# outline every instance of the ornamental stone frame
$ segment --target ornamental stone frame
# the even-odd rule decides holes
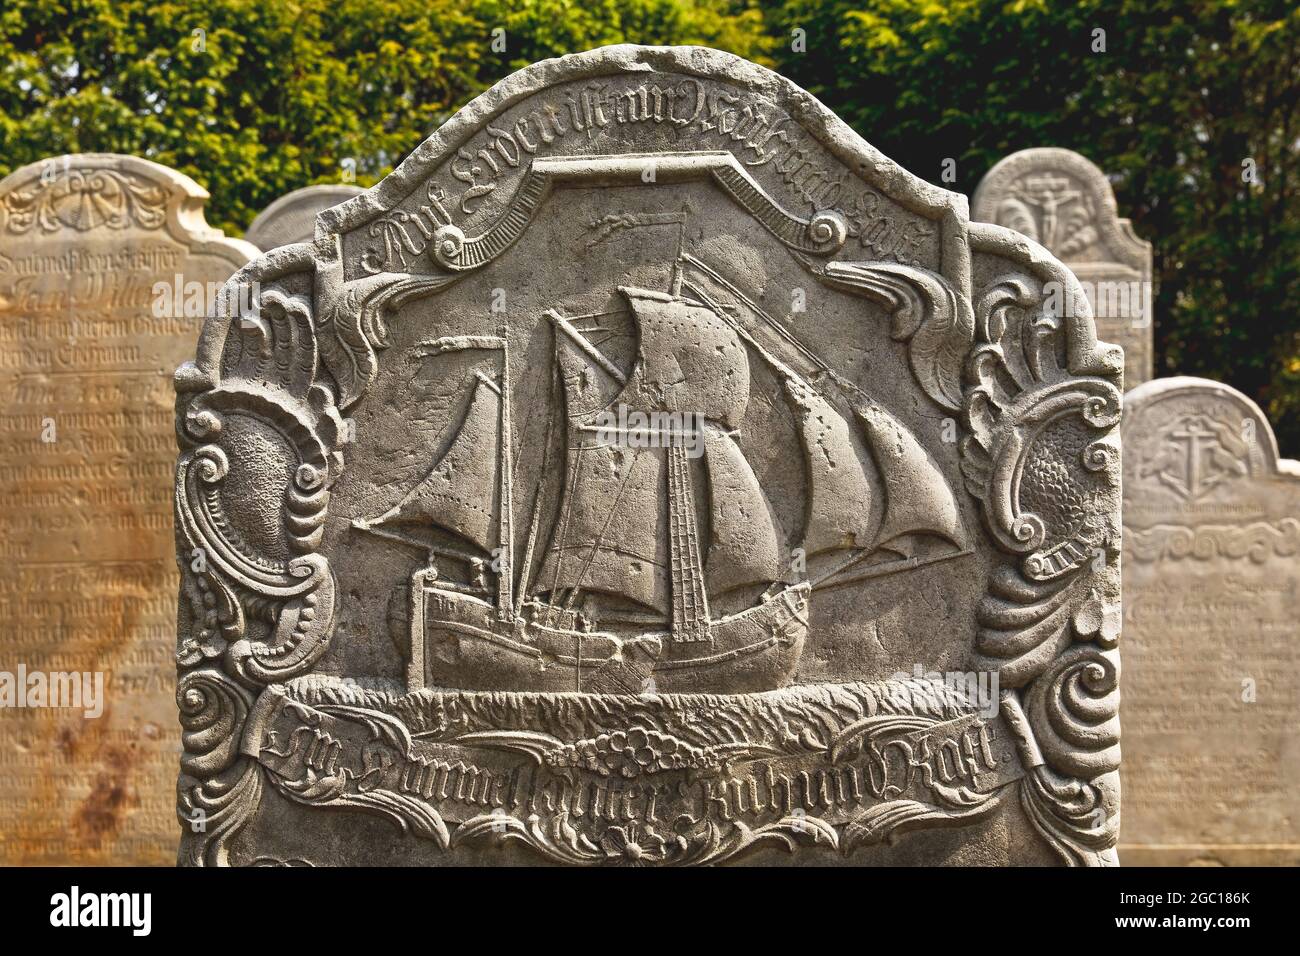
[[[208,319],[195,361],[178,370],[177,554],[205,553],[204,571],[183,563],[178,694],[186,745],[178,791],[182,864],[860,864],[1115,863],[1118,793],[1120,349],[1098,342],[1087,308],[1058,316],[1045,290],[1078,282],[1040,246],[1004,228],[968,222],[965,198],[922,182],[874,150],[805,91],[757,65],[711,49],[614,46],[533,64],[472,101],[372,190],[318,216],[314,241],[268,252],[234,278],[262,289],[250,311],[220,306]]]

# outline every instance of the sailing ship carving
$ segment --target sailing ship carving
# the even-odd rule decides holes
[[[673,294],[621,287],[639,338],[634,360],[626,374],[571,320],[551,310],[558,392],[551,422],[562,421],[560,442],[548,431],[522,556],[516,561],[509,353],[504,338],[453,335],[422,346],[422,358],[472,348],[499,352],[498,375],[475,371],[469,408],[425,477],[393,507],[378,516],[353,522],[358,528],[429,548],[429,565],[414,572],[409,584],[410,686],[485,690],[615,693],[734,693],[777,689],[793,679],[807,636],[813,591],[857,577],[889,573],[965,553],[965,532],[949,485],[913,434],[875,403],[838,394],[834,402],[723,309],[681,294],[679,278]],[[803,526],[795,536],[785,534],[738,439],[751,394],[751,361],[756,356],[776,378],[799,431],[807,487]],[[563,470],[554,507],[543,508],[553,445],[562,446]],[[640,410],[633,433],[609,426],[611,409]],[[458,549],[428,542],[428,527],[461,543]],[[543,512],[551,513],[549,534],[541,526]]]

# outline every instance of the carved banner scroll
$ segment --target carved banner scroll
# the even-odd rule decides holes
[[[1113,863],[1118,814],[1119,349],[1098,343],[1088,309],[1060,309],[1053,285],[1079,291],[1073,275],[1039,247],[1000,227],[969,224],[963,198],[919,181],[872,149],[807,94],[765,69],[714,50],[617,46],[531,65],[469,104],[372,190],[318,215],[313,241],[271,251],[236,277],[262,289],[251,309],[210,315],[195,361],[178,370],[177,524],[181,553],[208,556],[183,579],[178,693],[186,744],[179,789],[182,861],[190,864],[737,863]]]

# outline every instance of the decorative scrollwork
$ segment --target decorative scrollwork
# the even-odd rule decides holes
[[[1207,561],[1217,558],[1247,558],[1258,565],[1273,557],[1292,557],[1300,553],[1300,519],[1282,518],[1275,522],[1259,521],[1243,525],[1202,525],[1194,527],[1162,524],[1146,529],[1126,531],[1129,560],[1141,562],[1190,560]]]
[[[161,228],[166,222],[169,195],[167,189],[136,174],[107,168],[80,168],[60,165],[57,160],[49,160],[51,176],[42,175],[26,188],[11,192],[4,198],[2,207],[4,230],[12,234],[24,234],[35,228],[50,234],[66,228],[86,233],[97,228],[120,230],[132,227],[149,230]]]
[[[891,313],[891,336],[896,340],[908,342],[910,363],[918,382],[929,397],[942,407],[956,412],[962,405],[962,367],[971,348],[973,332],[969,301],[963,296],[958,296],[949,282],[941,276],[924,269],[887,262],[831,262],[826,267],[822,277],[828,284],[868,298],[886,307]]]
[[[1118,769],[1120,753],[1118,716],[1119,704],[1119,667],[1117,654],[1089,643],[1074,645],[1057,656],[1045,672],[1029,687],[1024,696],[1025,710],[1035,732],[1037,745],[1048,764],[1061,773],[1081,779],[1089,779]]]
[[[240,753],[242,734],[252,702],[249,693],[220,671],[207,667],[184,674],[178,682],[177,701],[180,710],[184,751],[181,763],[182,774],[178,782],[178,817],[183,833],[179,856],[181,864],[225,866],[228,862],[229,840],[247,824],[260,799],[262,783],[260,766]]]
[[[335,603],[335,584],[326,558],[318,552],[335,471],[329,440],[337,441],[342,431],[341,419],[316,390],[316,406],[288,400],[281,391],[248,382],[210,389],[191,400],[184,416],[186,437],[197,444],[182,454],[177,465],[176,508],[178,530],[188,544],[191,556],[185,585],[196,627],[191,642],[180,650],[182,664],[222,655],[233,673],[253,686],[286,679],[310,666],[326,649]],[[229,513],[247,508],[247,482],[256,480],[258,493],[278,481],[284,507],[276,529],[264,529],[257,540],[249,540]],[[251,634],[249,611],[255,608],[270,625],[268,634]],[[232,434],[239,441],[224,446]]]
[[[975,342],[965,365],[963,469],[969,491],[981,502],[986,527],[1009,561],[992,572],[987,593],[977,608],[976,666],[997,670],[1009,723],[1021,738],[1022,761],[1033,770],[1020,790],[1023,811],[1061,857],[1074,866],[1113,862],[1118,816],[1114,790],[1119,757],[1117,644],[1120,625],[1118,597],[1118,449],[1113,437],[1120,418],[1121,394],[1114,378],[1079,374],[1066,366],[1096,342],[1078,343],[1079,318],[1064,323],[1042,291],[1044,283],[1021,273],[996,277],[976,296]],[[1068,285],[1073,279],[1057,268],[1052,280]]]

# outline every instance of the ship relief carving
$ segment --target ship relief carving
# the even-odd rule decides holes
[[[223,300],[207,322],[196,360],[178,371],[177,539],[182,588],[177,697],[186,742],[178,793],[183,863],[307,866],[369,860],[362,840],[341,859],[295,838],[295,813],[385,820],[406,835],[412,862],[490,861],[497,854],[562,864],[680,865],[801,859],[808,852],[879,863],[938,829],[985,840],[996,826],[1020,827],[1060,862],[1113,864],[1118,815],[1118,360],[1082,314],[1056,315],[1043,286],[1073,277],[999,227],[969,225],[961,199],[911,179],[773,74],[714,51],[614,47],[523,71],[468,107],[381,185],[318,218],[316,240],[260,259],[231,282],[257,280],[259,294],[243,312]],[[905,256],[862,258],[844,196],[870,195],[901,233],[932,238]],[[822,179],[797,190],[771,160],[793,143]],[[739,136],[729,102],[769,133]]]

